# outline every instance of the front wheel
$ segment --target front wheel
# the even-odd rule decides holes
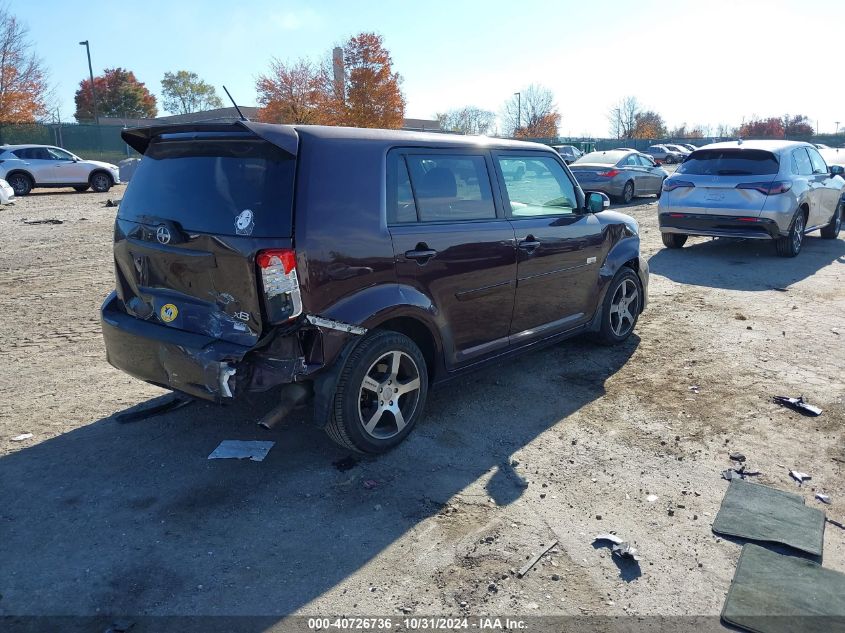
[[[633,331],[642,308],[643,302],[642,290],[638,276],[633,270],[624,266],[616,275],[611,282],[602,305],[601,325],[597,337],[600,342],[607,345],[613,345],[625,341]]]
[[[776,243],[777,254],[782,257],[794,257],[798,255],[802,247],[803,243],[805,225],[805,220],[803,210],[799,209],[795,215],[787,235],[777,238]]]
[[[102,193],[108,192],[112,185],[111,177],[107,174],[102,172],[95,172],[90,178],[89,182],[90,186],[95,192]]]
[[[329,421],[326,430],[331,439],[343,447],[357,452],[374,454],[383,453],[400,443],[410,432],[422,414],[427,395],[428,381],[426,361],[417,345],[405,335],[391,331],[377,331],[370,334],[353,349],[340,372]]]
[[[840,202],[829,224],[822,228],[820,232],[822,238],[827,239],[836,239],[838,236],[841,229],[843,212],[845,212],[845,202]]]

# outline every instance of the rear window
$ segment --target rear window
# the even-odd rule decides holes
[[[233,138],[153,140],[127,188],[119,208],[119,218],[146,223],[168,220],[178,223],[182,229],[214,234],[265,237],[284,237],[291,236],[295,157],[260,138]]]
[[[773,175],[779,172],[779,164],[773,153],[764,150],[744,149],[713,149],[711,150],[698,150],[690,154],[686,161],[678,168],[677,173],[683,173],[693,175],[735,175],[739,176],[752,175]]]
[[[615,165],[620,160],[626,156],[627,152],[623,151],[600,151],[598,152],[591,152],[580,157],[575,163],[590,163],[611,165]]]

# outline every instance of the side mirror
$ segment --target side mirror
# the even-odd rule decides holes
[[[831,165],[830,168],[830,174],[833,178],[833,176],[841,176],[845,177],[845,167],[841,165]]]
[[[608,196],[602,192],[590,191],[585,193],[585,206],[590,213],[598,213],[610,207],[610,200]]]

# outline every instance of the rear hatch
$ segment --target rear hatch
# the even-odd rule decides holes
[[[245,123],[205,130],[195,126],[188,131],[158,129],[148,134],[146,139],[124,135],[128,142],[145,153],[119,205],[114,236],[117,293],[127,314],[169,327],[247,346],[255,345],[266,326],[268,306],[255,262],[260,249],[277,249],[277,253],[292,250],[292,210],[296,157],[294,153],[257,136]]]
[[[772,188],[779,170],[779,164],[775,155],[768,151],[756,149],[737,148],[706,149],[694,151],[665,184],[665,203],[672,212],[713,215],[760,217],[769,190],[776,191]]]

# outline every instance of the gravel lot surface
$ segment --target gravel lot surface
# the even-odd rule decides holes
[[[463,379],[431,394],[427,415],[406,443],[380,459],[359,459],[343,472],[333,464],[348,456],[299,415],[269,432],[254,424],[272,404],[272,396],[224,409],[202,403],[140,422],[118,423],[113,415],[167,393],[112,369],[105,361],[98,319],[99,304],[113,286],[111,234],[115,210],[104,201],[123,195],[121,186],[106,194],[40,191],[0,210],[0,426],[0,615],[44,614],[207,615],[325,615],[483,614],[719,615],[741,546],[715,536],[710,528],[728,483],[719,478],[731,451],[743,452],[762,483],[801,494],[812,507],[816,490],[830,494],[829,518],[845,523],[845,378],[845,241],[810,237],[796,260],[778,259],[771,244],[692,239],[682,251],[662,250],[653,198],[637,200],[625,210],[638,219],[652,272],[650,304],[628,344],[610,350],[576,339]],[[277,442],[264,462],[206,459],[223,439],[269,439]],[[625,565],[591,542],[596,534],[615,530],[641,550],[640,566]],[[845,573],[845,531],[828,523],[823,565]],[[805,418],[770,403],[775,394],[803,395],[825,410],[820,418]],[[521,580],[511,573],[554,540],[559,544]],[[793,467],[813,475],[800,489],[788,476]],[[60,219],[64,224],[25,224],[23,220]],[[16,442],[10,439],[26,432],[34,437]]]

